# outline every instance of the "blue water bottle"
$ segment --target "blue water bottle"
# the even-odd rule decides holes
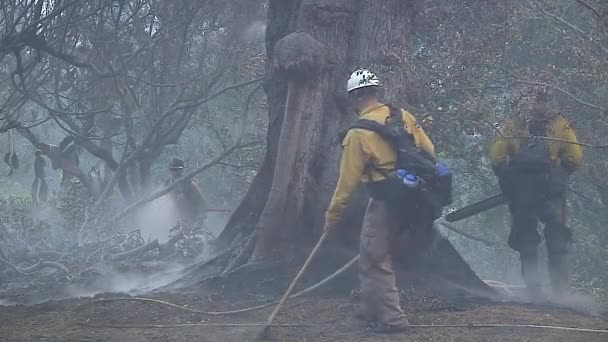
[[[397,175],[400,180],[408,187],[410,188],[414,188],[418,186],[419,182],[419,177],[411,173],[404,169],[398,169],[397,171]]]
[[[438,176],[439,193],[441,197],[442,202],[443,206],[452,204],[453,200],[452,199],[452,173],[448,167],[444,164],[440,162],[436,164],[436,169]]]
[[[446,176],[451,175],[451,171],[449,169],[444,163],[440,162],[436,164],[436,171],[438,172],[439,176]]]

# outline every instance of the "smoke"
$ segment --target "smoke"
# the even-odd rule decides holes
[[[253,22],[252,24],[248,26],[243,35],[243,39],[248,42],[255,43],[263,42],[265,37],[266,23],[263,21],[258,20]]]
[[[175,205],[168,196],[163,196],[149,203],[139,210],[136,216],[136,224],[140,229],[143,238],[152,240],[157,239],[161,243],[165,242],[169,239],[171,232],[171,228],[179,221]]]
[[[146,266],[161,268],[162,266],[163,271],[151,272],[136,271],[122,272],[114,272],[99,278],[95,281],[95,285],[76,285],[67,288],[67,298],[80,297],[91,297],[98,294],[110,292],[113,293],[123,293],[131,295],[139,295],[147,293],[177,280],[182,276],[182,271],[186,269],[188,265],[176,262],[170,264],[159,262],[146,263]],[[204,257],[209,259],[209,256]]]
[[[565,307],[571,309],[575,311],[582,312],[594,316],[598,316],[605,312],[608,308],[604,308],[598,303],[594,300],[592,296],[579,292],[575,290],[565,295],[560,296],[551,298],[551,302],[560,306]]]

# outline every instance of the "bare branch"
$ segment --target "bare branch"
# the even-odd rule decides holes
[[[209,96],[204,97],[200,100],[184,105],[176,107],[177,110],[183,109],[187,109],[193,107],[195,107],[210,101],[215,98],[227,91],[236,89],[252,84],[259,82],[264,79],[261,77],[255,79],[232,85],[226,87]]]
[[[533,0],[537,5],[541,13],[568,27],[576,32],[580,35],[586,40],[592,42],[604,53],[608,55],[608,48],[604,47],[599,43],[589,34],[575,25],[569,22],[563,18],[546,10],[537,0]]]
[[[497,133],[501,138],[506,139],[523,140],[532,139],[536,139],[552,141],[570,144],[577,145],[585,147],[594,148],[608,148],[608,144],[590,144],[573,141],[562,139],[543,136],[536,136],[532,135],[526,136],[507,136],[502,133],[497,125],[491,125],[492,127]]]
[[[594,7],[589,3],[585,0],[576,0],[578,3],[590,10],[600,19],[603,19],[603,17],[599,10]]]
[[[109,220],[101,230],[105,230],[115,222],[123,218],[132,212],[145,204],[154,200],[168,193],[180,184],[191,179],[198,174],[219,163],[237,149],[241,148],[241,142],[244,135],[249,108],[249,106],[253,96],[260,87],[258,85],[250,94],[246,99],[243,114],[241,118],[239,133],[235,142],[226,150],[215,158],[184,175],[170,184],[160,189],[154,193],[144,198],[137,201],[126,208]]]
[[[526,84],[542,86],[550,88],[558,91],[568,96],[577,102],[583,105],[597,110],[604,111],[605,109],[601,107],[591,103],[585,101],[577,97],[571,93],[564,89],[555,85],[550,84],[536,81],[531,81],[520,79],[514,78],[516,83],[522,83]]]

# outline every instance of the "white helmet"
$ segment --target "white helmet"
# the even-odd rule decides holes
[[[358,69],[351,74],[347,82],[347,92],[350,92],[356,89],[372,86],[379,86],[380,82],[378,78],[374,73],[367,69]]]

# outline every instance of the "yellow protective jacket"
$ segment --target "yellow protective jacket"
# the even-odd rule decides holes
[[[490,152],[490,157],[493,168],[496,170],[508,164],[510,159],[517,154],[522,143],[526,143],[527,138],[512,139],[508,137],[525,137],[529,136],[528,128],[519,120],[513,119],[506,121],[501,133],[502,134],[491,147]],[[582,159],[582,149],[580,145],[557,141],[548,141],[549,147],[549,156],[551,161],[557,166],[562,166],[566,170],[570,172],[574,171],[581,165]],[[572,142],[577,142],[575,132],[566,119],[562,116],[556,116],[549,124],[548,132],[547,133],[548,137]]]
[[[380,181],[385,179],[385,174],[394,172],[397,157],[395,152],[388,142],[376,133],[369,130],[356,128],[349,130],[342,143],[343,151],[340,168],[340,176],[330,204],[326,213],[326,221],[337,222],[359,184]],[[434,157],[435,153],[433,144],[422,128],[417,123],[413,115],[402,109],[403,117],[407,131],[413,135],[416,146],[424,150]],[[373,120],[384,125],[390,116],[390,109],[382,103],[378,103],[363,110],[360,115],[360,119]]]

